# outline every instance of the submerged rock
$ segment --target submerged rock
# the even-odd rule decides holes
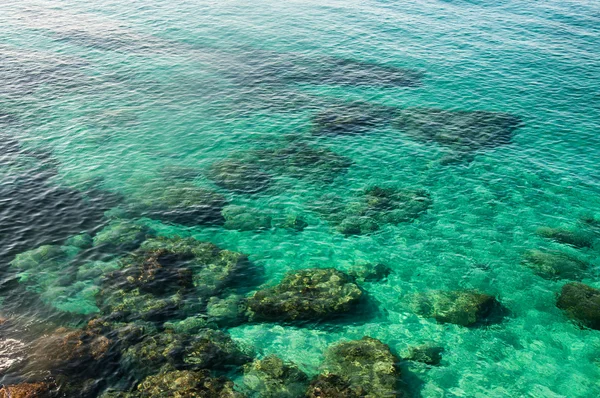
[[[337,231],[347,236],[367,234],[377,231],[381,225],[390,224],[394,225],[405,222],[411,222],[427,211],[432,206],[433,201],[427,191],[374,186],[366,189],[360,194],[358,198],[349,202],[330,194],[325,195],[310,207],[336,227]]]
[[[242,231],[255,231],[269,229],[271,228],[271,223],[272,219],[270,215],[264,213],[257,209],[253,209],[245,206],[237,206],[231,205],[224,208],[222,212],[225,222],[224,227],[225,229]]]
[[[387,124],[392,120],[393,116],[389,109],[365,103],[343,103],[320,111],[313,116],[312,121],[312,131],[314,135],[354,135],[367,133],[377,128]]]
[[[374,220],[370,217],[366,216],[350,216],[343,219],[336,227],[336,231],[337,231],[346,236],[357,235],[366,235],[375,232],[379,230],[379,224]]]
[[[433,318],[440,323],[450,323],[465,326],[473,326],[490,321],[501,312],[502,308],[500,303],[492,296],[474,291],[447,291],[437,290],[418,294],[412,303],[415,311],[420,315],[429,318]]]
[[[214,322],[221,326],[226,326],[238,324],[240,322],[244,319],[244,311],[245,309],[242,295],[233,294],[224,298],[212,297],[208,300],[206,312],[210,321]]]
[[[391,269],[387,265],[380,263],[373,264],[369,263],[362,263],[352,266],[348,272],[348,274],[354,277],[357,281],[362,282],[375,282],[380,281],[386,278],[391,273]]]
[[[37,383],[24,383],[12,385],[8,385],[0,386],[0,398],[50,398],[56,396],[56,391],[51,384],[44,382],[39,382]]]
[[[564,252],[547,250],[530,250],[525,253],[523,263],[527,267],[532,269],[535,273],[544,278],[552,280],[561,279],[566,279],[581,280],[587,273],[590,265]]]
[[[435,366],[439,365],[442,359],[442,355],[445,349],[442,347],[427,345],[422,345],[415,347],[410,347],[408,353],[406,357],[407,360],[424,363],[425,364]]]
[[[143,215],[161,220],[191,226],[203,224],[221,224],[223,220],[221,212],[227,202],[224,196],[216,192],[206,189],[197,187],[192,185],[177,184],[153,193],[151,197],[143,199],[141,204],[133,206],[140,207]]]
[[[217,185],[232,192],[243,193],[256,193],[265,190],[271,183],[271,178],[268,174],[264,172],[256,165],[252,163],[235,160],[224,160],[213,163],[209,168],[206,175]]]
[[[346,274],[332,268],[323,269],[306,269],[290,273],[276,286],[260,290],[247,299],[247,308],[251,319],[260,320],[267,320],[290,321],[306,319],[318,319],[348,312],[355,308],[363,296],[363,292],[354,282],[353,278]]]
[[[137,251],[121,260],[121,269],[108,275],[105,279],[104,288],[98,298],[98,305],[104,313],[130,320],[138,318],[149,320],[165,320],[173,317],[185,302],[188,296],[193,300],[209,298],[216,295],[229,283],[234,281],[236,275],[248,267],[249,261],[244,254],[223,250],[210,243],[198,241],[192,238],[175,238],[154,238],[146,240]]]
[[[563,310],[568,317],[577,321],[583,325],[592,329],[600,330],[600,290],[579,282],[571,282],[564,285],[559,296],[556,304],[558,308]]]
[[[123,353],[122,362],[133,374],[143,377],[153,373],[158,369],[166,365],[176,369],[194,370],[209,369],[226,369],[239,366],[250,361],[250,357],[240,350],[236,343],[226,334],[220,331],[209,329],[200,329],[193,335],[170,333],[163,333],[147,337],[137,344],[130,347]]]
[[[309,224],[300,216],[296,214],[287,214],[283,219],[278,221],[276,224],[277,227],[287,229],[293,231],[300,232],[304,230]]]
[[[553,240],[559,243],[570,245],[577,248],[588,248],[593,246],[594,240],[593,235],[585,231],[581,231],[564,228],[541,227],[536,230],[536,234],[545,238]]]
[[[510,144],[513,132],[522,125],[521,119],[508,113],[481,111],[452,111],[436,109],[415,108],[411,109],[400,110],[398,116],[394,122],[395,127],[418,140],[428,142],[435,142],[440,145],[449,147],[460,152],[467,152]]]
[[[345,378],[337,375],[326,373],[318,376],[311,382],[305,396],[308,398],[362,398],[367,397],[365,390],[360,386],[353,385]],[[390,395],[395,397],[396,395]]]
[[[67,375],[71,377],[77,377],[89,374],[100,374],[108,368],[109,352],[116,342],[92,329],[75,329],[59,328],[51,333],[44,335],[33,342],[29,347],[29,354],[22,372],[36,374]]]
[[[134,250],[149,236],[155,233],[148,227],[126,220],[114,220],[96,234],[93,239],[93,246],[101,248],[107,251],[120,253]]]
[[[216,378],[211,376],[209,370],[193,371],[182,370],[163,372],[153,376],[149,376],[138,385],[136,394],[132,397],[147,398],[194,398],[198,397],[207,398],[243,398],[242,394],[235,391],[233,382],[224,377],[220,377]]]
[[[270,355],[261,360],[257,359],[250,364],[244,365],[244,376],[243,381],[245,386],[253,393],[262,398],[295,398],[304,396],[308,383],[308,377],[292,363],[286,363],[278,357],[274,355]]]
[[[69,238],[65,241],[65,246],[72,246],[76,247],[80,249],[90,249],[93,245],[93,240],[92,236],[86,233],[76,235]]]
[[[345,173],[352,164],[352,160],[344,156],[338,154],[326,148],[314,146],[297,140],[290,140],[287,146],[261,150],[256,153],[260,161],[263,166],[277,173],[288,175],[295,178],[304,179],[326,183],[331,183],[338,176]]]
[[[341,343],[329,348],[325,355],[326,359],[323,366],[325,373],[311,383],[307,396],[314,397],[323,397],[327,396],[336,397],[395,397],[404,395],[398,388],[401,374],[397,366],[398,360],[391,352],[388,346],[380,341],[369,337],[363,337],[362,339]],[[342,391],[347,395],[341,395]],[[323,393],[328,391],[329,395]]]

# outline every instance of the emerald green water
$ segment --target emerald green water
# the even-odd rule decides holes
[[[294,362],[310,376],[318,374],[326,347],[339,341],[370,336],[384,342],[401,358],[410,346],[432,343],[445,348],[441,367],[404,362],[405,382],[416,397],[592,397],[600,395],[600,331],[578,327],[556,307],[556,297],[567,280],[546,280],[521,264],[525,251],[544,247],[570,254],[591,265],[582,282],[599,289],[600,238],[589,248],[577,249],[542,238],[534,232],[541,226],[578,228],[581,216],[600,216],[600,4],[591,1],[537,2],[424,1],[403,3],[384,1],[209,2],[200,1],[26,1],[0,4],[0,113],[15,119],[1,122],[2,136],[15,138],[26,148],[50,150],[58,170],[51,183],[85,192],[93,188],[134,200],[152,196],[174,183],[162,170],[174,166],[196,169],[195,185],[219,190],[231,202],[278,216],[299,215],[309,223],[302,233],[276,227],[263,231],[236,231],[217,226],[186,226],[145,218],[137,220],[165,236],[190,236],[246,255],[262,270],[265,285],[277,283],[287,272],[314,267],[347,270],[357,263],[384,263],[393,270],[386,280],[362,285],[379,310],[372,316],[340,323],[245,323],[226,329],[233,339],[262,356],[273,354]],[[314,137],[310,118],[321,109],[352,100],[391,107],[503,112],[521,117],[523,125],[515,131],[510,144],[477,151],[472,161],[442,162],[449,148],[417,140],[390,125],[377,126],[367,134]],[[330,184],[278,174],[270,189],[251,196],[216,187],[205,175],[211,163],[283,142],[285,135],[294,135],[352,159],[353,165]],[[427,212],[411,222],[383,226],[374,234],[345,237],[310,209],[309,204],[327,192],[348,197],[370,185],[387,185],[428,190],[434,202]],[[253,73],[271,62],[284,62],[294,56],[313,58],[330,56],[414,70],[423,74],[419,85],[407,87],[263,81]],[[434,289],[476,289],[495,296],[510,312],[503,322],[479,329],[439,323],[413,313],[408,304],[413,294]],[[0,316],[43,320],[55,311],[68,313],[68,321],[97,312],[94,283],[66,291],[27,290],[50,308],[11,304],[11,291],[20,285],[6,282],[0,293]],[[3,229],[1,237],[5,241],[0,278],[13,282],[17,271],[7,265],[16,255],[7,246],[16,244]],[[19,242],[18,252],[33,249],[46,240],[66,238],[58,234]],[[2,184],[28,167],[2,164]],[[35,217],[21,228],[36,230]],[[70,271],[60,270],[46,277],[57,278]]]

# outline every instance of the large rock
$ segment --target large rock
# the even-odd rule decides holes
[[[247,300],[248,313],[252,319],[259,320],[291,321],[305,319],[319,319],[349,312],[355,308],[363,296],[363,292],[355,283],[353,278],[346,274],[332,268],[324,269],[307,269],[290,273],[276,286],[259,290]]]
[[[395,397],[404,395],[398,386],[400,381],[400,371],[397,366],[398,360],[391,352],[388,346],[380,341],[369,337],[363,337],[362,339],[341,343],[328,349],[323,367],[325,372],[313,382],[309,388],[307,396],[314,397]]]
[[[415,296],[413,303],[414,311],[421,315],[428,318],[432,318],[441,323],[450,323],[465,326],[474,326],[492,320],[497,314],[501,313],[502,308],[500,303],[492,296],[474,291],[448,291],[438,290],[419,294]]]
[[[139,318],[149,320],[166,320],[175,316],[181,305],[200,298],[204,300],[216,295],[230,283],[234,282],[237,274],[248,267],[249,261],[243,254],[221,249],[213,244],[189,238],[152,238],[144,242],[138,250],[121,260],[121,269],[108,275],[105,279],[103,289],[98,297],[98,305],[105,314],[112,314],[126,320]]]
[[[593,329],[600,330],[600,289],[594,288],[582,283],[572,282],[564,285],[558,298],[556,306],[563,310],[568,317],[577,321],[583,325]]]

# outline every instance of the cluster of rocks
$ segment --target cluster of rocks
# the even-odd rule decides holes
[[[522,264],[544,279],[556,281],[568,280],[558,295],[556,304],[559,309],[563,310],[564,314],[578,323],[582,326],[600,330],[600,290],[579,281],[590,277],[592,265],[581,256],[579,252],[593,248],[600,237],[600,222],[593,217],[585,217],[580,219],[577,227],[541,227],[536,230],[537,235],[547,240],[558,244],[558,248],[544,248],[529,250],[524,254]]]

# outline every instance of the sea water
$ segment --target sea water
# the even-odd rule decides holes
[[[526,251],[536,249],[559,250],[590,264],[583,282],[599,289],[600,243],[579,250],[536,235],[539,226],[579,228],[581,217],[600,217],[600,3],[592,1],[355,1],[206,1],[202,0],[142,1],[4,0],[0,6],[0,124],[2,141],[15,140],[20,146],[19,160],[2,161],[2,240],[0,314],[9,319],[27,319],[27,325],[48,321],[71,326],[98,313],[94,296],[100,287],[68,297],[40,286],[24,288],[23,276],[9,264],[17,254],[98,227],[116,214],[119,200],[142,200],[176,181],[164,170],[189,170],[192,185],[220,191],[230,203],[274,215],[299,214],[309,225],[301,231],[275,227],[259,231],[230,230],[220,226],[184,225],[148,217],[135,219],[163,236],[190,236],[246,255],[262,272],[259,285],[246,286],[249,291],[279,282],[288,272],[314,267],[346,270],[356,264],[385,264],[392,270],[385,280],[362,284],[378,311],[345,322],[287,323],[274,322],[244,323],[225,328],[234,340],[262,357],[274,353],[313,376],[319,373],[326,348],[337,342],[369,336],[383,341],[400,359],[412,345],[433,344],[445,348],[441,365],[429,367],[404,361],[401,365],[407,387],[416,397],[592,397],[600,395],[600,332],[572,323],[554,303],[566,279],[543,278],[522,264]],[[386,123],[356,134],[314,135],[314,115],[323,109],[353,101],[386,109],[434,108],[455,111],[488,111],[516,115],[522,122],[506,145],[481,148],[455,161],[445,161],[449,148],[436,142],[420,140]],[[350,158],[352,165],[329,182],[279,174],[269,189],[255,194],[237,193],[214,185],[206,172],[211,164],[285,142],[291,136]],[[410,222],[383,225],[374,233],[346,236],[312,210],[310,204],[325,193],[347,198],[377,184],[427,190],[433,201],[428,210]],[[475,328],[440,323],[414,313],[406,304],[415,293],[439,289],[482,291],[496,297],[508,311],[501,323]],[[416,84],[388,84],[367,70],[367,79],[319,79],[319,66],[337,58],[409,71]],[[316,71],[294,71],[297,60],[316,63]],[[102,192],[102,205],[89,202],[93,192]],[[47,277],[55,279],[73,271],[66,267]],[[10,188],[25,179],[29,186]]]

